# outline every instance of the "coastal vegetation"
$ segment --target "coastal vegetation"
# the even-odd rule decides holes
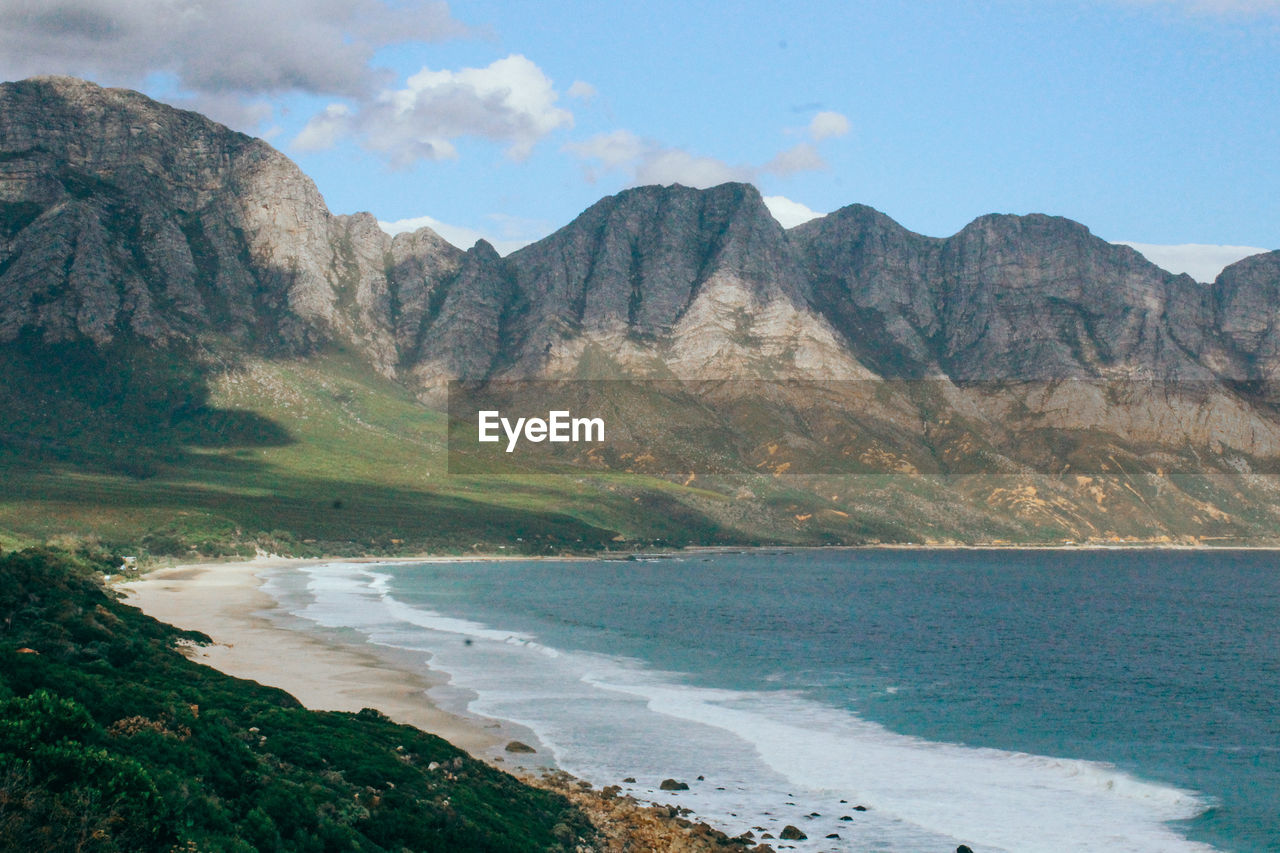
[[[122,603],[103,586],[103,574],[116,569],[116,557],[103,553],[27,550],[0,555],[0,850],[146,851],[569,850],[592,843],[597,833],[583,813],[560,795],[529,787],[432,735],[394,723],[373,709],[350,713],[308,711],[281,690],[230,677],[183,657],[183,645],[208,643],[208,637],[167,626]]]

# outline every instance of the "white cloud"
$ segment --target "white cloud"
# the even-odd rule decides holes
[[[815,142],[846,135],[850,130],[851,126],[849,119],[840,113],[832,111],[823,111],[816,114],[810,122],[808,130]]]
[[[625,129],[595,135],[585,141],[566,144],[565,149],[589,165],[587,171],[588,180],[594,182],[598,177],[597,168],[605,170],[624,169],[630,171],[633,184],[680,184],[702,189],[730,181],[751,181],[756,170],[745,166],[733,166],[715,158],[695,155],[682,149],[663,146],[653,140],[646,140]]]
[[[683,148],[665,145],[655,140],[642,137],[629,130],[621,129],[566,144],[564,149],[578,158],[583,164],[588,181],[595,183],[603,172],[618,170],[630,172],[631,184],[680,184],[693,187],[704,188],[727,182],[755,182],[763,175],[786,177],[800,173],[827,169],[828,165],[814,143],[847,134],[851,124],[845,116],[833,111],[821,111],[816,114],[804,130],[788,129],[787,133],[807,132],[813,141],[803,141],[779,152],[765,162],[758,164],[732,164],[722,159],[693,153]]]
[[[715,158],[695,155],[681,149],[672,148],[653,151],[646,155],[636,167],[633,175],[637,184],[658,184],[667,185],[677,183],[694,188],[706,188],[733,181],[749,182],[753,179],[755,170],[745,166],[734,166]]]
[[[825,215],[815,211],[803,204],[782,196],[764,196],[763,201],[776,221],[785,228],[791,228]]]
[[[87,77],[109,84],[138,86],[157,73],[167,75],[196,102],[214,95],[224,99],[223,115],[237,117],[224,101],[229,98],[252,98],[290,92],[358,97],[374,92],[380,75],[370,64],[376,51],[389,44],[440,40],[465,34],[466,28],[451,17],[445,2],[393,3],[388,0],[145,0],[5,0],[0,3],[0,79],[16,79],[36,74],[64,74]],[[250,112],[237,118],[253,120]]]
[[[559,97],[551,81],[537,65],[522,55],[514,54],[482,68],[465,68],[457,71],[424,69],[407,80],[406,88],[386,91],[353,111],[330,108],[312,118],[294,142],[301,148],[327,147],[343,136],[354,137],[367,149],[386,155],[393,164],[402,167],[420,159],[439,160],[458,156],[453,140],[470,135],[506,143],[508,157],[524,160],[538,141],[558,128],[573,126],[573,114],[555,105]]]
[[[598,180],[598,171],[629,170],[632,185],[677,183],[696,188],[705,188],[728,182],[753,182],[762,174],[769,173],[783,176],[825,168],[826,164],[811,144],[803,143],[781,152],[763,165],[731,164],[718,158],[694,154],[682,148],[665,146],[653,140],[643,139],[629,130],[618,130],[596,135],[584,141],[565,144],[564,148],[585,163],[588,181]]]
[[[465,250],[475,245],[478,240],[486,239],[500,255],[504,256],[532,242],[536,239],[501,239],[473,228],[451,225],[428,216],[422,216],[389,222],[379,220],[379,227],[386,233],[391,235],[418,230],[425,227],[434,231],[454,246]]]
[[[294,146],[305,151],[330,148],[347,132],[351,121],[351,110],[347,105],[335,103],[327,106],[323,111],[312,118],[294,141]]]
[[[1174,274],[1185,273],[1200,282],[1211,283],[1225,267],[1243,258],[1270,250],[1245,246],[1199,244],[1159,245],[1122,241],[1115,241],[1120,245],[1128,246],[1135,249],[1156,265]]]
[[[818,171],[826,168],[827,164],[812,144],[808,143],[801,143],[779,153],[761,168],[762,171],[783,176],[809,171]]]
[[[232,128],[259,128],[273,118],[274,108],[268,100],[237,95],[233,93],[203,93],[190,97],[165,98],[166,102],[176,107],[197,112]],[[267,131],[258,131],[258,135],[267,138]],[[280,128],[275,128],[277,134]]]
[[[611,132],[598,134],[582,142],[572,142],[565,145],[565,150],[576,155],[581,159],[598,161],[605,169],[614,169],[639,160],[655,147],[652,143],[647,143],[631,131],[622,129]]]
[[[598,93],[597,89],[590,84],[580,80],[576,80],[567,90],[566,94],[570,97],[588,101],[592,100]]]

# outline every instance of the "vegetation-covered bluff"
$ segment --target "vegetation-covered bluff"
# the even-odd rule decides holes
[[[371,709],[355,714],[308,711],[282,691],[233,678],[187,660],[176,648],[208,639],[166,626],[115,600],[101,588],[102,562],[55,552],[30,551],[0,556],[0,762],[0,848],[11,850],[161,851],[166,850],[594,850],[595,827],[562,797],[527,787],[430,734],[395,724]]]

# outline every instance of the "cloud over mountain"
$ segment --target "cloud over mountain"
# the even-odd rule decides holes
[[[1213,282],[1225,267],[1247,257],[1266,252],[1263,248],[1246,246],[1199,244],[1162,245],[1122,241],[1116,241],[1120,245],[1126,245],[1138,251],[1154,264],[1170,272],[1188,274],[1198,282]]]
[[[635,186],[649,184],[667,185],[678,184],[696,188],[707,188],[728,182],[754,182],[764,174],[787,176],[826,168],[826,163],[812,143],[803,142],[780,152],[763,164],[732,164],[718,158],[695,154],[683,148],[664,145],[654,140],[643,138],[628,130],[622,129],[599,134],[582,141],[569,143],[563,147],[582,162],[589,181],[598,180],[602,172],[621,170],[630,173],[629,184]]]
[[[806,205],[783,196],[764,196],[763,200],[771,215],[785,228],[791,228],[825,215],[810,208]]]
[[[364,148],[385,155],[394,165],[405,166],[417,160],[453,159],[458,153],[452,141],[465,136],[481,137],[507,144],[507,155],[518,160],[527,157],[536,143],[555,129],[573,126],[573,113],[556,105],[559,97],[551,80],[534,62],[516,53],[482,68],[464,68],[457,71],[424,69],[409,78],[404,89],[387,90],[353,108],[345,104],[334,104],[313,118],[294,141],[303,150],[327,149],[342,137],[355,137]]]
[[[121,83],[139,82],[156,73],[172,75],[181,88],[196,95],[265,95],[293,91],[314,94],[358,95],[375,91],[379,74],[369,65],[375,51],[384,45],[413,41],[436,41],[464,34],[466,28],[451,16],[446,2],[393,4],[379,0],[255,0],[163,2],[156,0],[18,0],[0,4],[0,71],[8,80],[33,74],[66,73]]]
[[[821,111],[816,114],[811,121],[808,130],[812,137],[817,141],[846,135],[851,130],[851,124],[847,117],[837,112],[831,111]]]

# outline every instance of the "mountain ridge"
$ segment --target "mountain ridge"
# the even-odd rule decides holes
[[[998,380],[1063,378],[1128,367],[1183,377],[1263,381],[1280,369],[1274,327],[1258,328],[1259,306],[1276,302],[1276,260],[1264,254],[1233,264],[1209,288],[1160,269],[1132,249],[1103,241],[1078,222],[1042,214],[987,214],[945,239],[914,234],[876,210],[857,203],[788,230],[779,226],[752,185],[637,187],[604,198],[552,234],[501,259],[484,241],[464,253],[427,228],[388,237],[369,214],[330,215],[313,183],[269,144],[126,90],[104,89],[70,78],[38,78],[0,87],[5,225],[0,273],[7,296],[0,339],[34,326],[52,341],[81,336],[105,343],[117,327],[158,343],[209,327],[245,341],[265,316],[274,322],[255,343],[303,352],[328,339],[355,347],[386,376],[483,379],[490,371],[537,373],[560,339],[585,331],[644,342],[670,336],[706,289],[728,288],[735,307],[783,304],[829,326],[872,373],[895,379],[926,375]],[[452,360],[434,340],[465,341],[464,325],[475,321],[484,352],[473,343]],[[60,264],[75,304],[63,304],[48,288]],[[27,246],[31,226],[53,238]],[[511,338],[499,353],[495,333]]]

